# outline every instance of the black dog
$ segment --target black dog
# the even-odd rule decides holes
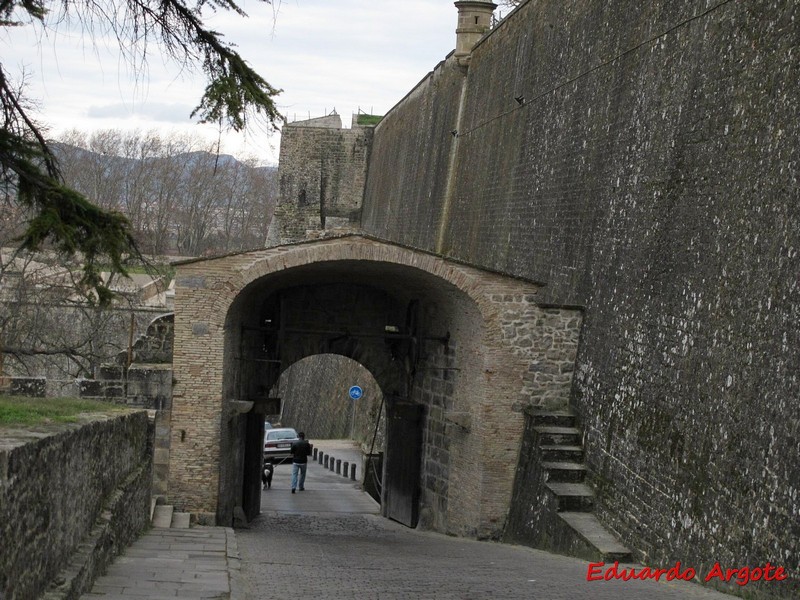
[[[273,476],[274,466],[269,462],[265,462],[264,467],[262,473],[262,481],[263,489],[271,488],[271,484]]]

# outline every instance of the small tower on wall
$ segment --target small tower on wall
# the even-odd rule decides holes
[[[489,0],[458,0],[454,4],[458,10],[458,25],[456,30],[457,38],[456,47],[454,55],[460,65],[468,66],[473,47],[491,27],[492,15],[497,5]]]
[[[353,115],[352,128],[343,128],[340,114],[333,113],[317,118],[285,124],[282,129],[278,172],[280,195],[267,234],[266,245],[270,246],[322,237],[326,235],[347,230],[356,230],[360,227],[361,209],[366,178],[368,154],[374,128],[381,117],[361,113]]]

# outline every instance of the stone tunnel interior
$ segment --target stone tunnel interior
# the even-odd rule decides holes
[[[387,421],[396,424],[386,433],[383,514],[413,527],[421,517],[431,525],[443,525],[446,520],[451,443],[444,420],[446,411],[468,411],[460,374],[478,360],[482,320],[475,302],[451,284],[422,270],[396,264],[361,261],[333,261],[292,268],[262,277],[243,289],[232,304],[225,323],[224,397],[253,402],[253,409],[245,418],[222,426],[218,520],[227,523],[238,506],[249,521],[260,511],[260,476],[264,415],[276,409],[271,393],[283,373],[300,361],[319,355],[339,355],[356,361],[370,373],[386,399]]]
[[[297,361],[282,373],[278,382],[269,393],[270,397],[280,399],[280,412],[266,413],[266,419],[274,427],[291,427],[304,431],[310,440],[333,439],[350,439],[364,446],[371,445],[376,429],[376,422],[382,421],[379,414],[383,395],[382,391],[372,375],[363,365],[345,356],[333,354],[319,354]],[[383,450],[383,428],[379,425],[375,448]],[[362,396],[355,401],[348,392],[352,386],[358,386],[362,391]]]

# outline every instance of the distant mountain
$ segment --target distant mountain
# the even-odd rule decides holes
[[[278,195],[277,166],[253,167],[231,155],[195,150],[180,152],[180,145],[171,156],[159,156],[157,150],[162,141],[144,138],[125,139],[112,132],[107,138],[98,140],[97,148],[103,142],[115,152],[99,153],[59,141],[51,145],[60,164],[63,178],[67,184],[101,207],[118,210],[127,216],[140,247],[151,254],[183,254],[196,256],[203,254],[222,253],[261,246],[264,242]]]
[[[141,159],[112,155],[101,154],[76,146],[59,142],[51,142],[50,146],[57,158],[61,159],[68,156],[79,159],[87,158],[96,161],[102,157],[110,162],[123,163],[136,163]],[[228,154],[217,154],[205,151],[195,151],[186,153],[179,153],[170,158],[183,161],[185,156],[187,164],[194,166],[198,165],[215,166],[221,166],[238,165],[243,163],[233,156]],[[277,166],[267,165],[254,168],[257,170],[267,172],[277,172]],[[164,160],[166,156],[146,158],[147,161]]]

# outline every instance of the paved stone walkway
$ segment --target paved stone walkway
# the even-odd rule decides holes
[[[108,573],[97,580],[90,593],[82,595],[83,600],[135,600],[174,600],[178,598],[209,599],[227,599],[231,597],[230,571],[235,575],[238,567],[238,553],[236,549],[236,539],[232,529],[219,527],[195,527],[190,529],[152,529],[128,548],[110,567]]]
[[[275,470],[272,489],[262,492],[262,514],[249,528],[236,531],[241,560],[242,588],[245,600],[280,598],[309,598],[331,600],[469,599],[582,600],[732,600],[731,596],[712,591],[693,583],[680,582],[664,583],[632,581],[586,582],[588,562],[512,545],[473,541],[413,530],[378,516],[379,506],[351,483],[316,464],[310,464],[305,492],[290,493],[290,465],[279,465]],[[337,449],[331,447],[330,453],[337,457]]]
[[[205,528],[151,530],[114,562],[107,575],[97,581],[91,593],[81,596],[85,600],[173,599],[178,598],[248,600],[295,598],[322,600],[480,599],[573,600],[728,600],[734,598],[691,583],[639,581],[586,582],[587,562],[518,546],[461,539],[409,529],[379,516],[379,506],[350,480],[310,462],[305,491],[290,494],[290,465],[277,465],[271,489],[262,491],[262,514],[247,529]],[[330,448],[330,453],[344,456],[348,449]]]

